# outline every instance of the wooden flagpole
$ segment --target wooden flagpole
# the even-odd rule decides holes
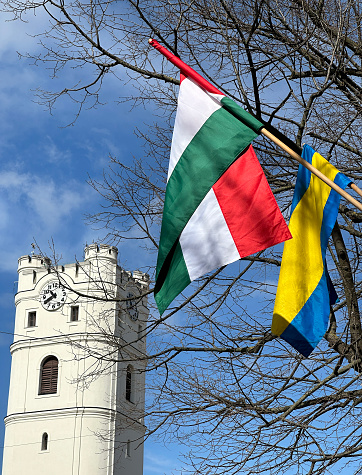
[[[362,204],[350,195],[316,168],[304,159],[283,142],[265,128],[261,128],[260,133],[272,141],[281,148],[325,183],[333,189],[362,212]],[[151,45],[167,58],[170,62],[179,68],[183,74],[189,77],[202,87],[204,89],[211,93],[224,95],[223,93],[180,59],[174,55],[164,47],[160,45],[155,39],[149,39],[149,44]],[[362,197],[362,191],[353,183],[349,186]]]
[[[359,188],[353,183],[351,183],[350,187],[358,194],[362,197],[362,190]]]
[[[300,156],[265,128],[262,128],[260,132],[280,147],[301,164],[338,193],[361,211],[362,211],[362,204],[351,196],[344,190],[322,173],[316,168]],[[362,196],[362,191],[354,184],[352,184],[351,187],[355,191]]]

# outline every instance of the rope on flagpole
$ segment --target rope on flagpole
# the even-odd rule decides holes
[[[362,212],[362,204],[350,195],[311,164],[305,160],[288,146],[265,128],[261,128],[260,133],[262,134],[284,150],[292,157],[338,193],[358,209]],[[174,65],[179,68],[182,73],[190,78],[194,81],[201,87],[207,91],[216,94],[225,95],[213,85],[180,59],[158,43],[155,39],[148,39],[149,44],[159,51],[162,54]],[[362,197],[362,191],[353,183],[349,186]]]

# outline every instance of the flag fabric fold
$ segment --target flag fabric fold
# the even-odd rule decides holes
[[[289,227],[294,239],[285,242],[273,315],[272,332],[292,345],[298,352],[307,357],[319,343],[327,330],[331,305],[335,303],[337,297],[326,267],[326,251],[329,239],[337,218],[340,200],[341,196],[300,164],[292,203]],[[331,164],[309,146],[305,145],[301,156],[318,169],[343,189],[350,184],[351,180],[341,173]]]
[[[183,77],[181,82],[172,143],[156,272],[155,299],[161,314],[181,291],[192,281],[210,271],[290,238],[291,236],[251,145],[252,140],[256,138],[263,124],[213,87],[207,90],[188,77]]]

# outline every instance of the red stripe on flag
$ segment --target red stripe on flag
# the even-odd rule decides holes
[[[241,257],[244,257],[289,239],[292,237],[281,213],[251,144],[246,152],[237,159],[214,185],[213,189],[227,224]]]

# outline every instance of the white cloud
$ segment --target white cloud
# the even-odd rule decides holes
[[[32,251],[30,245],[35,238],[44,251],[48,251],[48,243],[53,237],[57,245],[57,251],[64,254],[70,253],[73,258],[74,253],[69,247],[69,240],[78,241],[86,229],[81,216],[94,201],[95,194],[88,185],[72,180],[65,182],[58,181],[50,175],[51,168],[48,173],[42,177],[29,173],[20,173],[13,170],[0,172],[0,215],[2,232],[0,234],[0,259],[2,271],[15,269],[18,257]],[[82,252],[80,248],[74,252]]]
[[[59,148],[57,144],[54,141],[51,136],[47,135],[43,144],[44,153],[44,157],[47,161],[51,163],[64,162],[70,160],[71,156],[71,152],[67,149]]]
[[[10,203],[14,204],[21,203],[22,211],[27,211],[32,215],[33,219],[39,220],[47,229],[55,231],[60,224],[63,217],[68,215],[75,209],[79,208],[84,201],[84,196],[88,187],[82,185],[75,181],[71,181],[65,184],[57,183],[51,178],[45,176],[41,178],[27,173],[18,173],[15,171],[7,171],[0,174],[0,192],[3,196],[3,200],[8,201],[10,210]]]

